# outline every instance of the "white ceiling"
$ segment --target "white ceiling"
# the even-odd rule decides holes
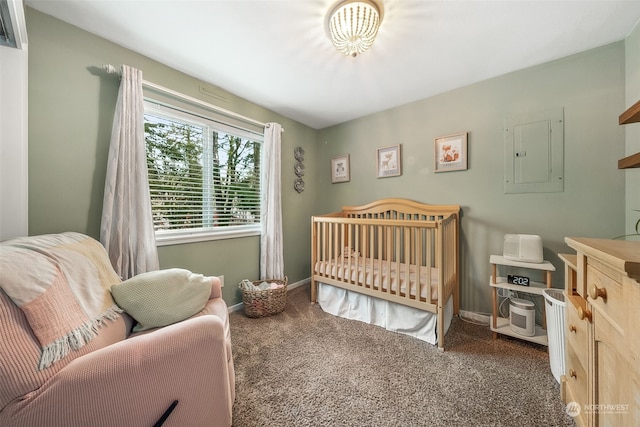
[[[640,21],[640,1],[467,0],[383,0],[384,16],[377,40],[369,50],[356,58],[344,56],[334,48],[325,33],[325,16],[335,0],[27,0],[25,5],[46,13],[309,126],[319,129],[504,74],[624,39]]]

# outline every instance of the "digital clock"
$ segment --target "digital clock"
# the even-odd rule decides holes
[[[513,284],[525,286],[529,286],[530,282],[530,280],[528,277],[516,275],[507,275],[507,279],[508,283]]]

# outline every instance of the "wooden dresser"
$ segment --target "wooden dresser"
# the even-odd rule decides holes
[[[568,238],[564,241],[576,251],[575,255],[559,255],[565,262],[566,305],[565,358],[565,374],[561,379],[562,398],[578,426],[640,426],[640,242],[585,238]]]

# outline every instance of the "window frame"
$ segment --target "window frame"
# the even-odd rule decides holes
[[[205,124],[214,130],[264,144],[264,132],[259,132],[245,128],[225,119],[225,116],[209,111],[200,112],[144,96],[144,114],[147,114],[172,120],[176,120],[198,126]],[[259,196],[260,210],[260,215],[258,222],[251,224],[223,226],[208,228],[199,228],[168,230],[154,230],[155,237],[157,246],[163,246],[238,238],[260,236],[262,232],[263,209],[262,202],[263,184],[262,180],[263,156],[260,155],[260,192]]]

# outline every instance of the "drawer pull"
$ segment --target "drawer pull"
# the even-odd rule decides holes
[[[607,297],[607,293],[605,288],[598,288],[596,284],[592,284],[589,290],[589,295],[591,299],[595,300],[599,297],[601,297],[606,303]]]
[[[592,315],[591,311],[587,309],[583,309],[582,307],[578,307],[578,318],[579,316],[580,320],[584,320],[586,319],[590,322],[592,322]]]
[[[577,372],[575,370],[571,369],[570,368],[569,373],[570,377],[572,377],[576,379],[577,379]]]
[[[569,330],[570,332],[577,333],[577,327],[575,325],[571,324],[570,326],[569,324]]]

